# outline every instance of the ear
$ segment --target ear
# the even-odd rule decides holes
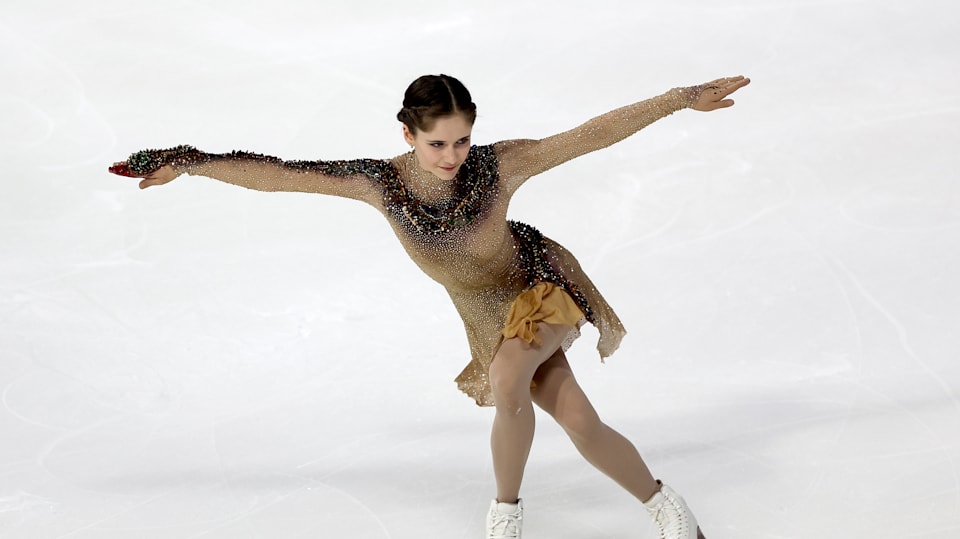
[[[412,147],[415,143],[415,138],[406,124],[402,124],[403,134],[405,141]]]

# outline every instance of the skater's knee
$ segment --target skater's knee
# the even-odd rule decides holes
[[[491,387],[495,402],[499,408],[501,404],[508,405],[515,403],[527,402],[531,400],[530,391],[530,380],[524,380],[521,376],[517,376],[516,373],[496,371],[491,368],[490,377]]]
[[[492,363],[489,373],[489,379],[495,403],[498,409],[509,409],[513,410],[531,402],[530,384],[532,376],[527,374],[521,369],[513,368],[509,363],[509,358],[498,358]]]

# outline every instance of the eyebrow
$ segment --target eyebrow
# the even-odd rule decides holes
[[[433,143],[444,143],[447,141],[443,140],[428,140],[427,142],[432,144]],[[457,139],[456,140],[456,141],[460,141],[465,139],[469,139],[472,135],[466,135]]]

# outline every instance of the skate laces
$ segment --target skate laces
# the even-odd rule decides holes
[[[487,539],[520,539],[520,523],[522,516],[520,512],[512,513],[501,513],[494,511],[489,518],[489,523],[490,533]]]
[[[660,530],[660,539],[684,539],[689,537],[689,532],[690,522],[684,502],[678,499],[670,492],[661,492],[663,499],[654,508],[649,509]]]

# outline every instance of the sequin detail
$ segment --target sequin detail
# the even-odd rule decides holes
[[[224,154],[210,154],[202,152],[189,145],[181,145],[174,148],[161,150],[149,149],[133,153],[128,159],[129,169],[138,174],[147,174],[165,165],[171,165],[175,167],[187,167],[194,165],[219,161],[251,161],[272,164],[296,171],[310,171],[337,177],[345,177],[362,174],[376,181],[386,183],[399,182],[399,171],[387,161],[374,159],[315,161],[296,160],[286,161],[279,158],[262,154],[237,150]]]
[[[458,172],[454,194],[450,203],[441,205],[432,205],[420,200],[407,189],[396,166],[386,160],[368,159],[320,161],[285,161],[278,158],[261,154],[236,150],[226,154],[206,154],[187,144],[162,150],[150,149],[132,153],[127,162],[131,171],[140,175],[148,174],[165,165],[181,167],[218,161],[251,161],[274,164],[292,170],[316,172],[336,177],[345,177],[361,174],[382,185],[384,206],[412,231],[422,234],[440,234],[468,225],[476,220],[484,208],[498,193],[496,157],[492,146],[475,146]]]
[[[559,274],[546,259],[547,248],[542,234],[533,226],[514,221],[507,221],[518,244],[520,264],[526,275],[527,285],[531,287],[538,283],[543,281],[552,283],[566,291],[582,311],[586,319],[591,323],[595,323],[594,314],[585,295],[581,292],[576,284]]]
[[[417,233],[434,235],[445,233],[468,225],[476,221],[490,201],[498,194],[497,181],[498,177],[497,162],[492,146],[474,146],[456,176],[454,194],[448,204],[440,205],[432,205],[420,200],[407,189],[398,173],[391,177],[384,177],[381,182],[385,190],[384,201],[386,208],[390,210],[399,221],[407,224]]]
[[[186,145],[182,145],[163,150],[149,149],[136,152],[130,155],[127,162],[130,171],[138,175],[146,175],[165,165],[185,165],[194,164],[203,161],[207,156],[192,146]]]

